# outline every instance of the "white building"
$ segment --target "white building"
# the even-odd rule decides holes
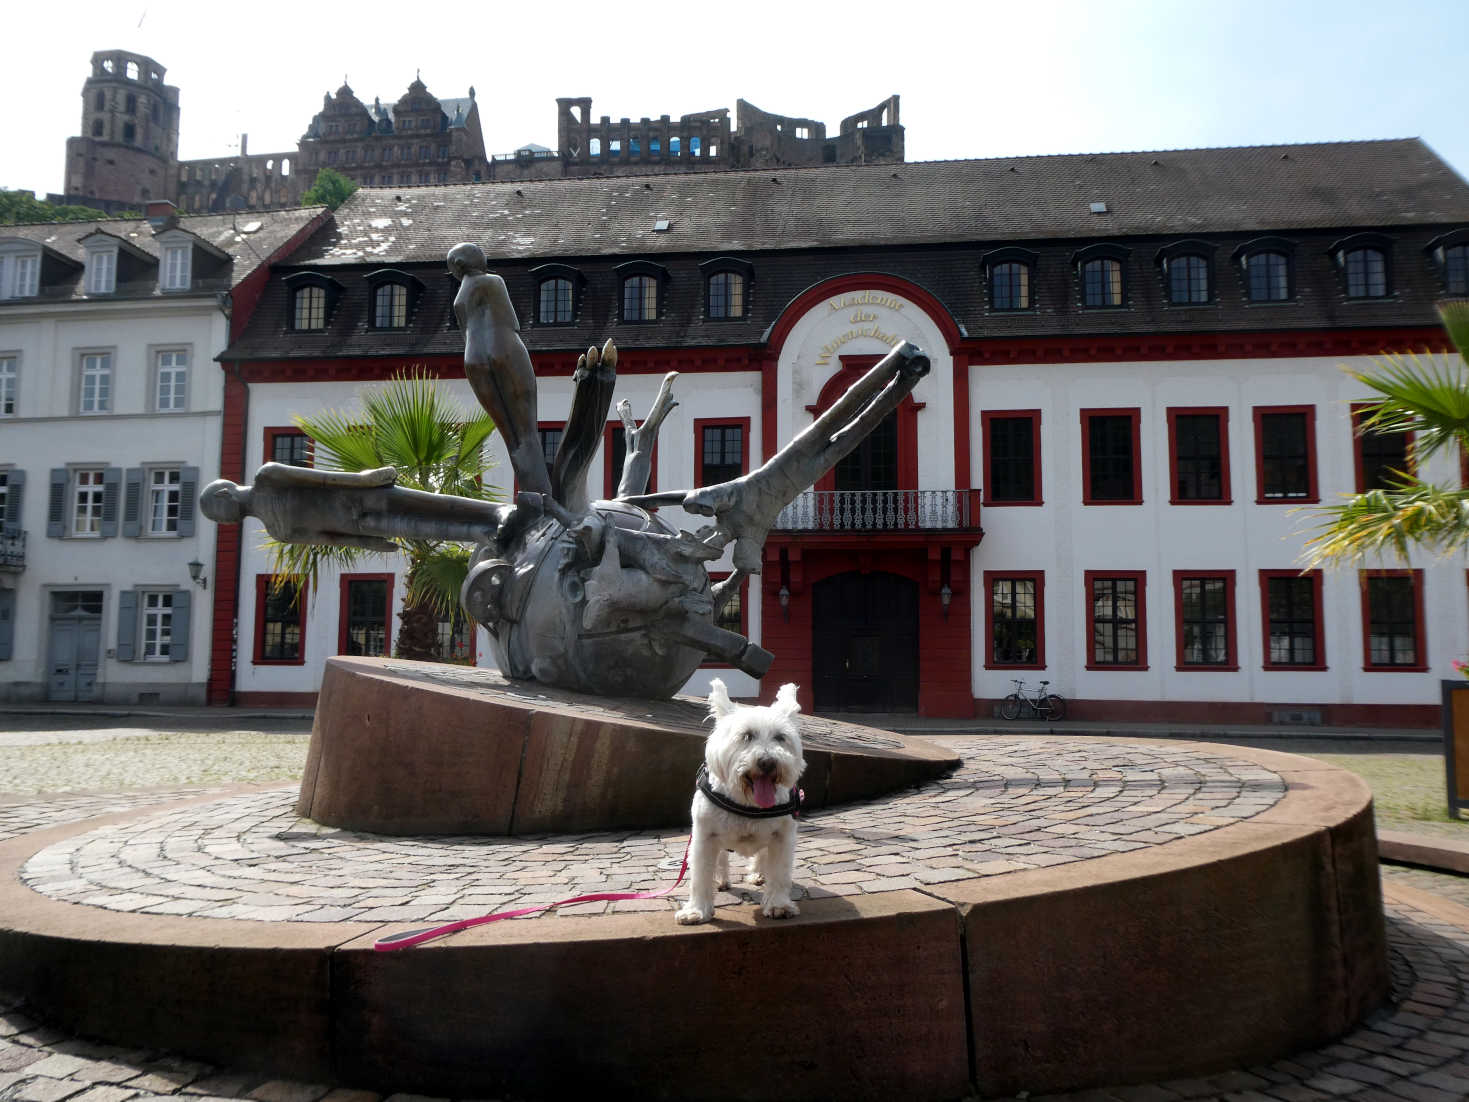
[[[158,203],[147,219],[0,227],[0,598],[0,700],[202,703],[210,665],[211,577],[217,530],[196,517],[197,488],[219,469],[225,377],[214,359],[255,304],[271,259],[284,255],[323,220],[320,208],[256,214],[177,218],[168,203]]]
[[[481,243],[508,284],[541,379],[540,422],[549,448],[567,412],[576,351],[611,335],[622,349],[618,392],[641,415],[664,372],[677,369],[680,406],[664,425],[655,464],[658,489],[696,486],[763,462],[897,340],[913,340],[932,355],[932,372],[875,437],[782,518],[740,612],[750,638],[778,655],[765,684],[798,681],[806,707],[962,716],[986,713],[1017,679],[1048,679],[1078,718],[1432,724],[1450,660],[1469,654],[1469,589],[1462,561],[1320,575],[1300,574],[1310,507],[1376,483],[1405,460],[1405,440],[1355,435],[1352,404],[1371,396],[1342,369],[1368,367],[1378,351],[1448,347],[1432,304],[1469,293],[1469,186],[1417,140],[1035,158],[418,189],[362,189],[269,283],[256,316],[223,357],[243,381],[235,422],[247,424],[240,481],[288,439],[293,415],[352,406],[361,387],[417,362],[437,370],[467,401],[442,254],[461,238]],[[372,586],[376,638],[390,644],[402,579],[387,560],[351,580],[328,578],[301,614],[265,607],[270,564],[253,533],[216,570],[241,576],[234,608],[217,607],[216,634],[239,632],[238,664],[214,669],[211,698],[304,703],[319,683],[321,662],[366,629],[352,585]],[[763,689],[736,675],[731,689],[751,695]],[[1427,474],[1458,478],[1449,460]]]

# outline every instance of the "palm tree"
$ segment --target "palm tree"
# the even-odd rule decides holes
[[[1395,485],[1354,495],[1337,504],[1313,510],[1318,522],[1315,535],[1306,543],[1308,566],[1349,566],[1386,555],[1407,561],[1414,546],[1447,555],[1469,546],[1469,488],[1428,483],[1415,474],[1431,456],[1446,451],[1462,457],[1469,454],[1469,300],[1440,303],[1438,310],[1458,355],[1442,357],[1384,354],[1373,371],[1349,373],[1381,396],[1363,412],[1358,431],[1413,434],[1408,472],[1399,472]]]
[[[441,392],[436,379],[419,366],[400,373],[384,385],[361,392],[362,414],[333,411],[294,418],[294,423],[313,439],[315,463],[323,469],[357,471],[392,466],[398,471],[398,484],[409,488],[480,499],[494,496],[481,479],[489,467],[483,447],[496,426],[483,410],[470,415]],[[454,614],[472,550],[466,545],[437,540],[397,539],[408,561],[407,585],[396,648],[398,657],[433,660],[437,655],[437,622],[441,616]],[[324,564],[346,571],[371,552],[335,546],[269,543],[275,553],[274,568],[278,586],[310,580],[312,593],[318,592],[317,577]]]

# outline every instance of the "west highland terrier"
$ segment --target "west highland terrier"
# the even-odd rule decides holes
[[[748,883],[765,885],[761,913],[774,919],[796,916],[799,909],[790,897],[800,796],[796,786],[805,766],[796,718],[799,712],[795,684],[783,685],[769,708],[734,705],[722,680],[714,679],[708,700],[715,727],[706,742],[705,759],[693,800],[688,903],[675,914],[681,925],[708,922],[714,914],[714,892],[729,888],[729,851],[752,858],[745,878]]]

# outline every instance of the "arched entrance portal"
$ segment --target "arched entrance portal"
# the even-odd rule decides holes
[[[916,712],[918,701],[918,583],[896,574],[875,571],[867,573],[849,572],[831,577],[812,585],[813,617],[812,644],[814,705],[817,711]]]

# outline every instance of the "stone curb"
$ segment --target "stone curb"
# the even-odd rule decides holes
[[[1403,832],[1381,831],[1377,834],[1380,860],[1417,866],[1462,875],[1469,875],[1469,844]]]

